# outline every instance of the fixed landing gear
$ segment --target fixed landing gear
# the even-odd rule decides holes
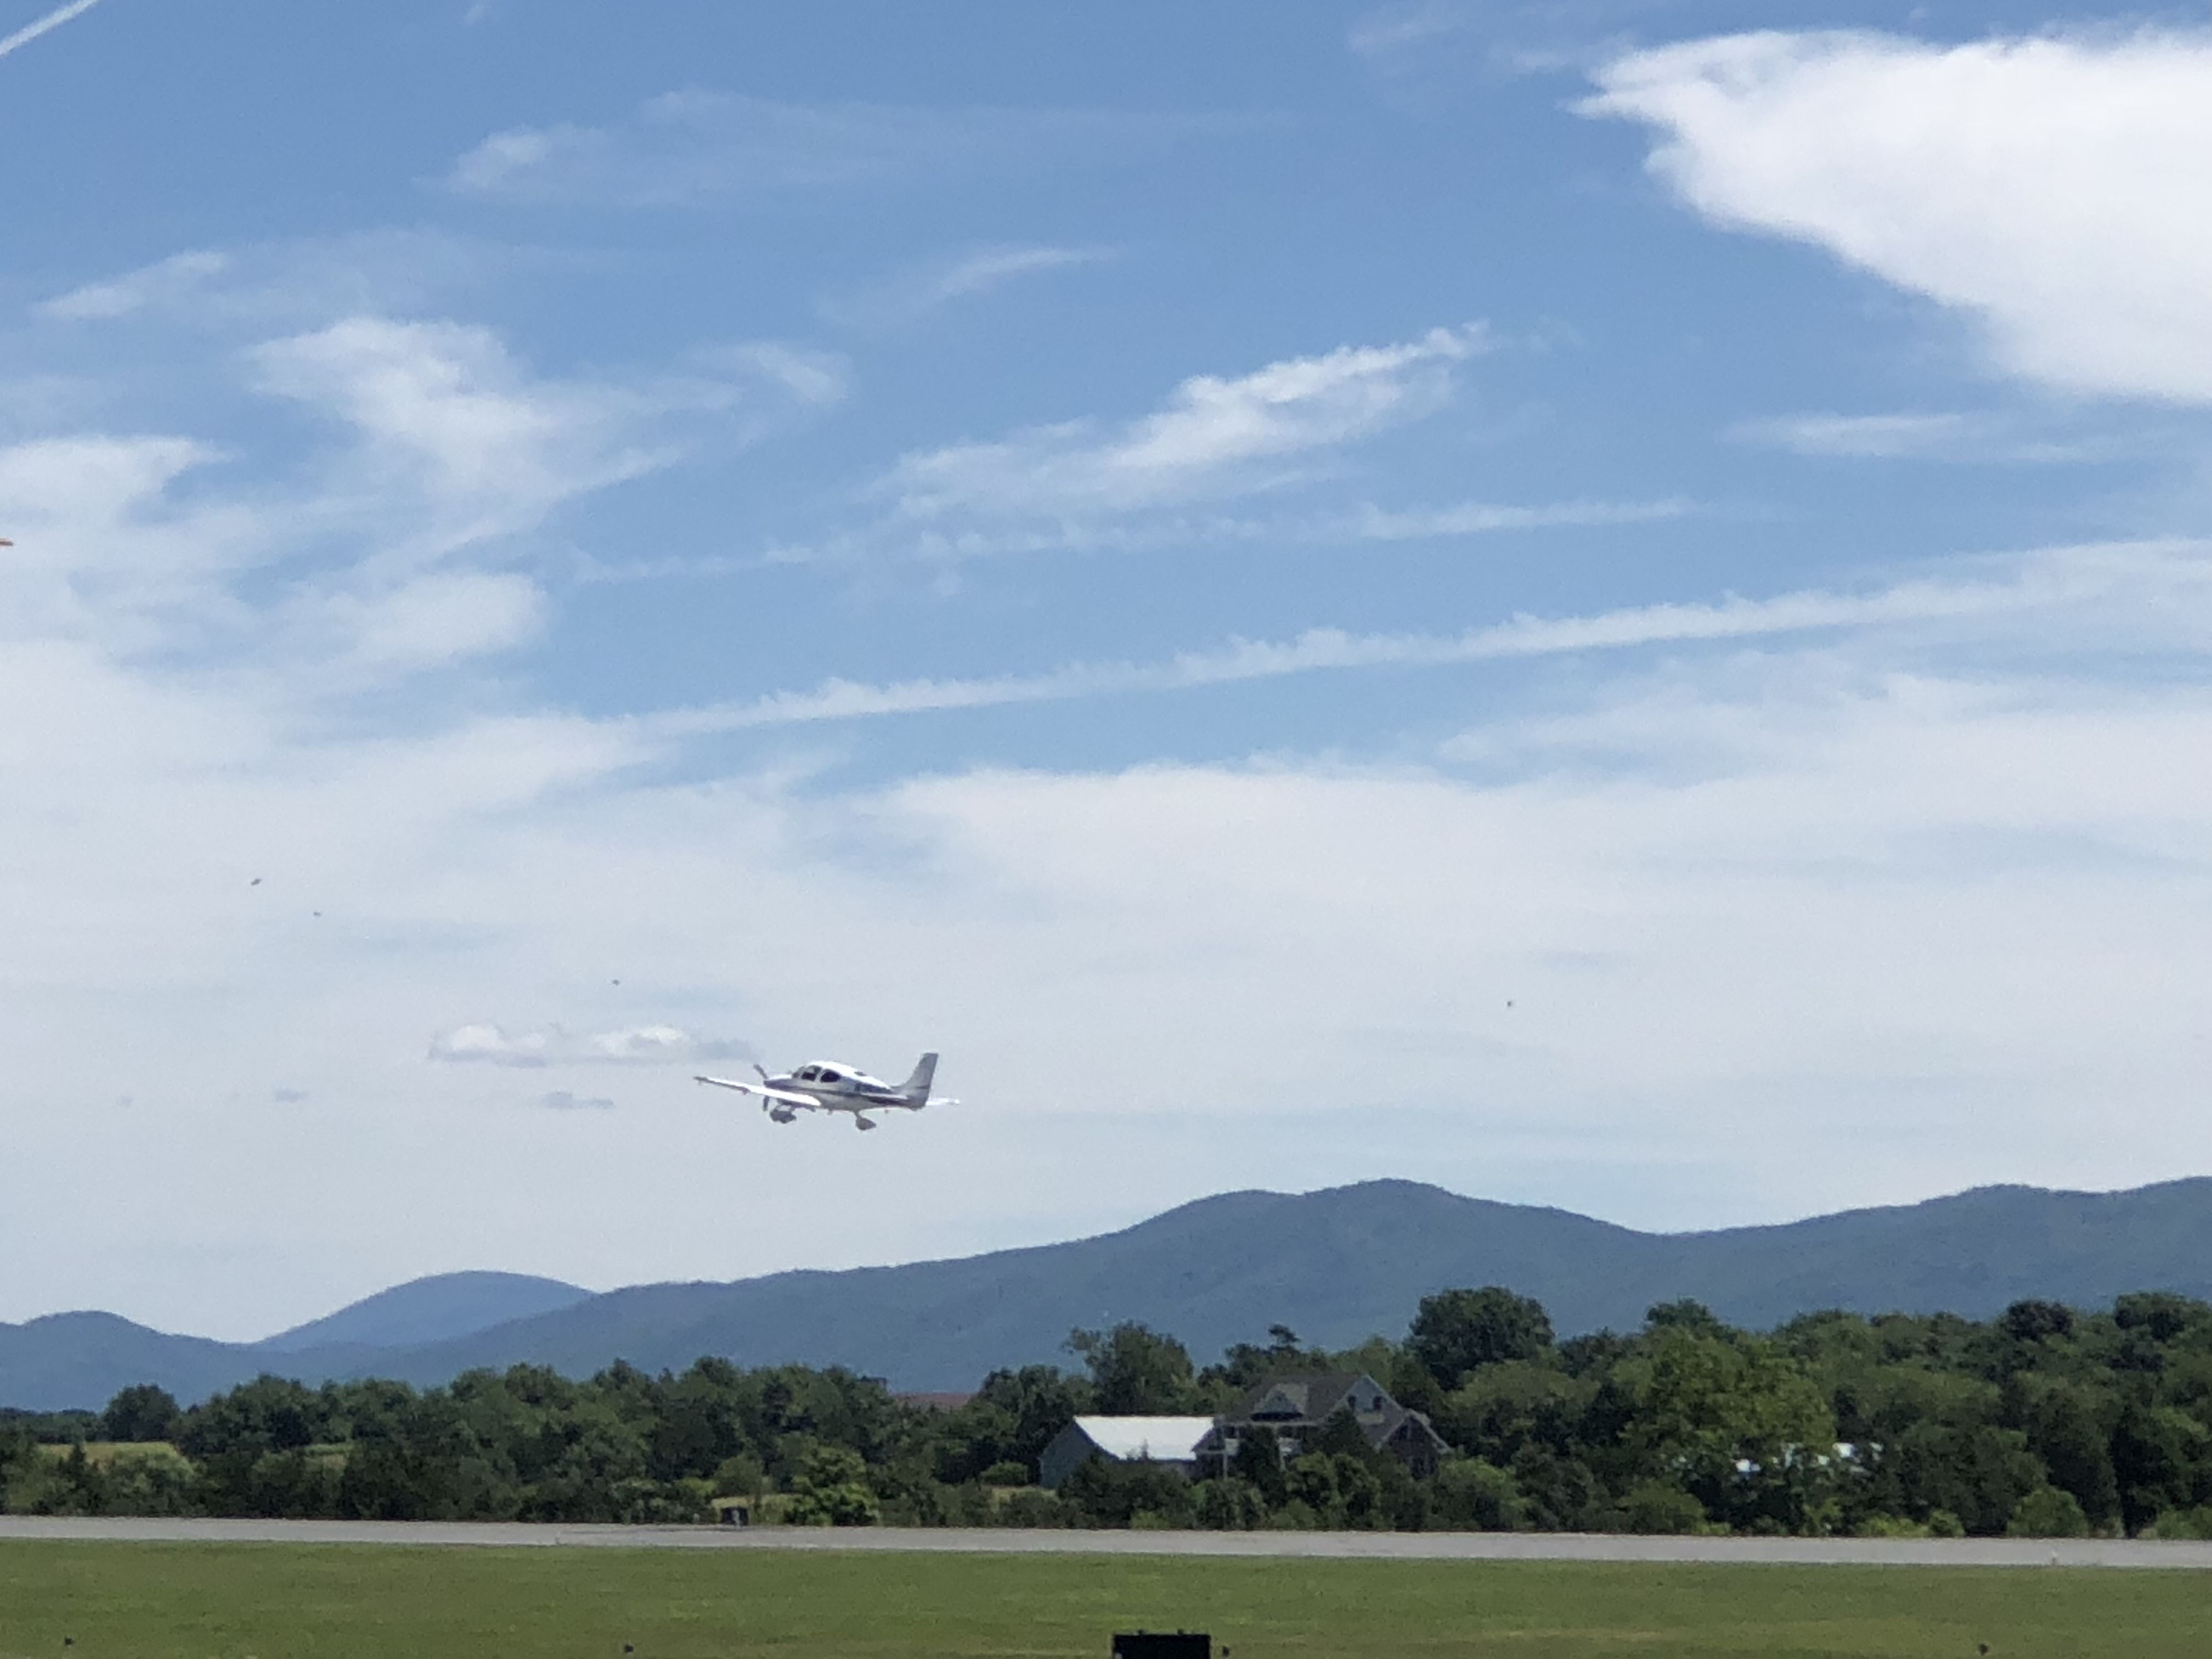
[[[773,1121],[781,1124],[787,1124],[795,1121],[795,1115],[792,1110],[782,1109],[771,1109],[769,1115]]]
[[[872,1130],[877,1127],[876,1121],[855,1115],[854,1121],[856,1128],[863,1132]]]

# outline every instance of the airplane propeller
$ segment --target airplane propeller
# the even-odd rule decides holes
[[[769,1075],[759,1062],[756,1061],[752,1063],[753,1068],[765,1084],[769,1081]]]

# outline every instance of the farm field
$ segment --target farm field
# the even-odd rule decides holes
[[[1598,1656],[1905,1656],[1964,1659],[2121,1654],[2137,1659],[2201,1653],[2212,1606],[2212,1577],[2193,1572],[1477,1562],[1422,1562],[720,1552],[466,1550],[0,1541],[0,1659],[69,1653],[76,1659],[444,1659],[489,1655],[556,1659],[726,1659],[731,1656],[1104,1659],[1114,1629],[1207,1629],[1239,1659],[1398,1659],[1420,1655]]]

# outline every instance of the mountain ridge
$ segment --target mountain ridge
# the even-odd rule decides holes
[[[587,1297],[593,1293],[559,1279],[481,1269],[423,1276],[359,1299],[331,1314],[248,1345],[271,1354],[290,1354],[319,1347],[356,1344],[377,1347],[410,1346],[459,1337],[508,1321],[558,1310]]]
[[[746,1364],[839,1364],[914,1390],[970,1388],[995,1366],[1065,1360],[1067,1331],[1134,1318],[1181,1338],[1201,1360],[1279,1322],[1328,1346],[1402,1332],[1421,1295],[1455,1285],[1503,1284],[1544,1302],[1561,1334],[1636,1325],[1651,1304],[1692,1296],[1735,1323],[1762,1328],[1820,1308],[1988,1315],[2025,1296],[2099,1307],[2126,1291],[2165,1289],[2212,1298],[2212,1178],[2192,1177],[2101,1194],[2008,1185],[1776,1224],[1672,1234],[1645,1233],[1557,1207],[1508,1205],[1397,1178],[1291,1194],[1249,1189],[1199,1198],[1111,1233],[962,1257],[848,1269],[796,1269],[734,1281],[668,1281],[593,1293],[523,1275],[441,1275],[426,1281],[517,1279],[562,1304],[414,1342],[286,1344],[304,1334],[372,1328],[343,1317],[411,1288],[402,1285],[260,1344],[235,1345],[152,1332],[107,1314],[58,1315],[0,1329],[0,1406],[97,1406],[128,1382],[157,1382],[189,1401],[269,1369],[312,1382],[374,1374],[428,1386],[473,1367],[538,1362],[580,1376],[621,1358],[648,1369],[678,1368],[707,1353]]]

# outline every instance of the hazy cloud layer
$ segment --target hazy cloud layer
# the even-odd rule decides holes
[[[539,1097],[539,1103],[546,1109],[559,1111],[580,1110],[612,1110],[617,1104],[612,1099],[605,1097],[580,1097],[568,1091],[554,1091]]]
[[[698,1061],[751,1059],[756,1052],[750,1044],[731,1039],[708,1038],[664,1024],[584,1033],[571,1033],[559,1027],[509,1031],[493,1023],[457,1026],[434,1037],[428,1054],[432,1060],[450,1063],[478,1063],[534,1069],[553,1065],[682,1065]]]

